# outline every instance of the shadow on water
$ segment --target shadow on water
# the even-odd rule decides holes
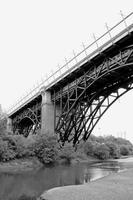
[[[23,195],[18,198],[12,197],[14,198],[9,198],[9,200],[36,200],[36,197],[34,196],[35,197],[31,196]]]
[[[123,165],[121,163],[121,165],[116,161],[109,161],[111,162],[105,161],[107,162],[91,163],[92,164],[86,163],[79,163],[71,165],[61,165],[49,167],[42,168],[38,170],[36,170],[20,173],[0,173],[0,200],[34,200],[46,190],[50,189],[50,188],[68,185],[73,185],[86,184],[99,178],[106,176],[110,173],[118,172],[118,171],[123,169]]]

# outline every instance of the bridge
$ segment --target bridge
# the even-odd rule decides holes
[[[93,43],[86,47],[83,45],[84,49],[72,58],[71,60],[67,61],[65,65],[61,67],[16,104],[8,111],[8,131],[12,130],[15,134],[23,134],[26,138],[31,133],[36,133],[40,128],[42,133],[57,133],[59,140],[63,143],[66,141],[72,141],[75,146],[80,140],[86,141],[92,132],[94,128],[102,116],[115,101],[127,92],[133,88],[133,16],[133,12],[124,18],[112,28],[107,27],[107,31],[100,38],[96,39]]]

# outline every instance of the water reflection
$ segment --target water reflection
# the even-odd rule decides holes
[[[110,173],[115,172],[117,172],[123,167],[118,164],[118,162],[102,162],[98,163],[90,164],[85,163],[81,163],[73,165],[62,165],[46,168],[41,168],[40,170],[20,173],[21,174],[1,173],[0,176],[0,199],[5,200],[13,199],[18,198],[23,195],[25,194],[28,196],[39,196],[45,190],[55,187],[67,185],[71,185],[86,184],[101,177],[106,176]]]

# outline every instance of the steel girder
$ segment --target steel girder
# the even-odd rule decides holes
[[[13,132],[17,134],[23,134],[24,136],[28,136],[30,132],[35,133],[36,130],[40,128],[41,124],[41,102],[37,102],[35,105],[25,108],[14,116],[12,119]]]
[[[133,44],[121,50],[119,48],[115,55],[109,56],[102,54],[103,58],[101,63],[99,64],[93,62],[88,61],[88,71],[85,71],[81,77],[70,83],[65,87],[60,89],[60,91],[54,93],[53,98],[54,104],[60,106],[60,113],[55,113],[56,119],[56,125],[55,130],[59,138],[63,145],[67,141],[72,141],[74,145],[78,143],[80,139],[87,140],[92,131],[97,123],[101,117],[105,112],[117,99],[128,91],[132,88],[131,84],[133,81]],[[123,93],[119,94],[119,88],[125,88]],[[111,101],[112,97],[114,99]]]

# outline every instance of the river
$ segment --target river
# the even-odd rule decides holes
[[[25,195],[29,197],[36,197],[43,193],[46,190],[50,189],[54,187],[69,185],[88,184],[89,182],[108,175],[111,173],[116,173],[128,167],[133,167],[133,164],[129,166],[129,163],[124,162],[112,161],[104,161],[106,162],[88,163],[78,163],[70,165],[60,165],[48,167],[44,167],[40,169],[36,170],[34,168],[34,170],[18,173],[0,173],[0,200],[12,200],[23,199],[19,197],[21,197]]]

